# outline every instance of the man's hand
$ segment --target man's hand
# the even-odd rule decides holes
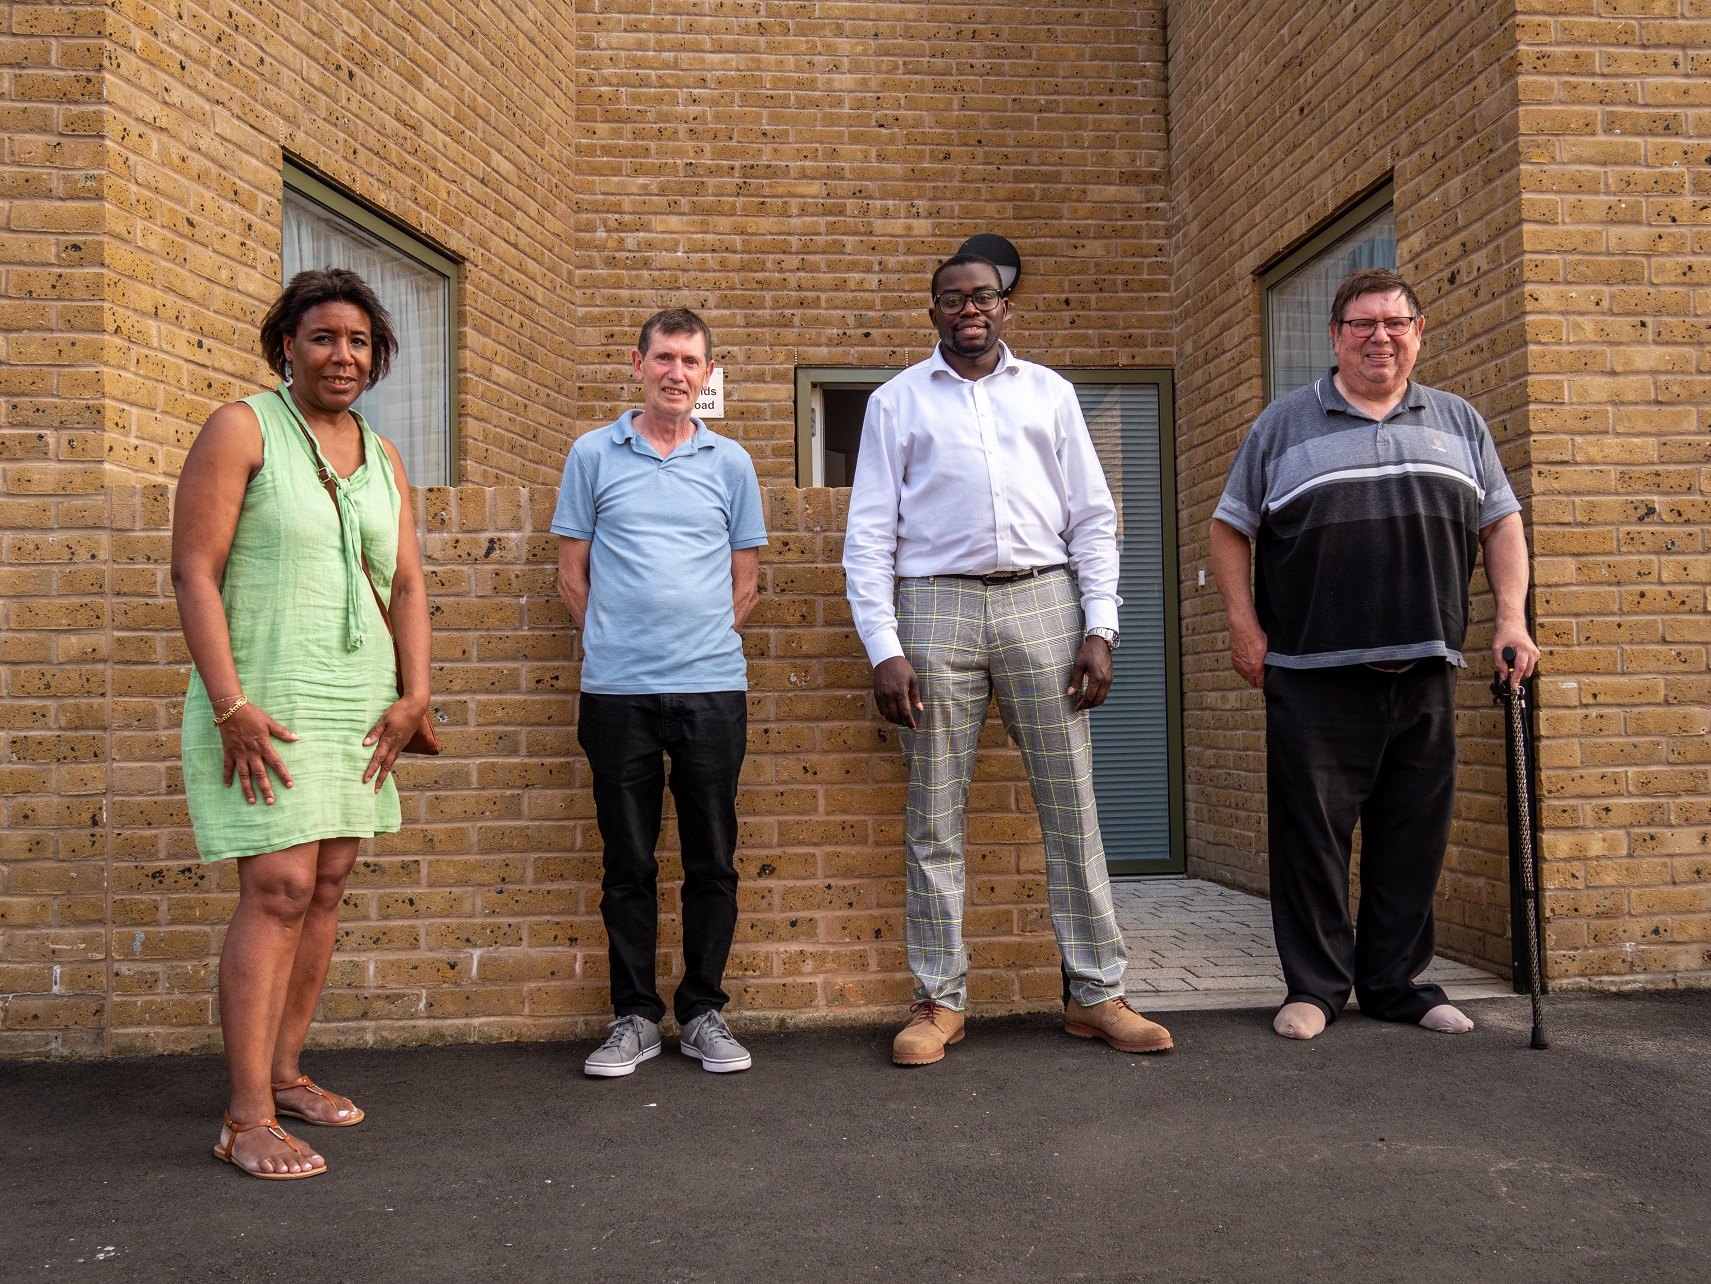
[[[890,722],[912,730],[916,728],[915,712],[923,709],[916,674],[906,658],[897,656],[881,662],[874,670],[874,695],[879,712]]]
[[[1078,712],[1095,708],[1104,702],[1110,690],[1113,674],[1112,654],[1109,644],[1099,636],[1088,636],[1084,640],[1078,652],[1070,683],[1065,693],[1075,697],[1072,708]]]
[[[1527,632],[1524,621],[1498,621],[1492,646],[1496,674],[1513,688],[1533,673],[1540,653],[1538,648]],[[1511,647],[1515,650],[1515,660],[1513,670],[1504,661],[1503,650]]]
[[[1264,662],[1268,652],[1268,637],[1256,624],[1239,628],[1233,621],[1230,630],[1232,664],[1238,673],[1251,687],[1258,688],[1263,687],[1265,668]]]

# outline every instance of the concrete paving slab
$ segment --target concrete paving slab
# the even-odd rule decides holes
[[[590,1043],[316,1053],[304,1068],[370,1110],[359,1128],[304,1130],[330,1159],[330,1173],[305,1183],[261,1183],[211,1159],[225,1078],[215,1058],[0,1064],[0,1277],[7,1281],[257,1281],[470,1284],[725,1284],[866,1281],[1156,1281],[1187,1284],[1359,1281],[1363,1284],[1701,1284],[1711,1251],[1711,993],[1552,998],[1550,1051],[1528,1051],[1526,1003],[1474,1003],[1475,1033],[1451,1037],[1348,1015],[1308,1045],[1277,1039],[1263,1013],[1201,1010],[1172,1016],[1177,1051],[1139,1058],[1066,1036],[1047,1016],[976,1021],[943,1064],[906,1072],[888,1064],[889,1028],[747,1035],[757,1065],[744,1075],[708,1075],[674,1049],[626,1080],[586,1081],[578,1071]]]
[[[1113,899],[1129,956],[1124,989],[1155,1011],[1229,1007],[1276,1007],[1286,995],[1272,931],[1268,901],[1203,879],[1132,878],[1112,880]],[[1511,995],[1511,983],[1477,967],[1439,957],[1422,976],[1443,986],[1452,1002]]]

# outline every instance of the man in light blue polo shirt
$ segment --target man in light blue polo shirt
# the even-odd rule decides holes
[[[722,977],[737,921],[736,790],[746,747],[746,664],[739,630],[758,599],[759,549],[767,543],[757,476],[744,448],[711,432],[691,411],[711,375],[712,335],[704,320],[686,309],[672,309],[649,318],[630,357],[645,403],[605,428],[577,439],[567,459],[551,531],[561,536],[558,589],[584,637],[578,739],[592,767],[597,820],[604,843],[602,916],[607,930],[614,1020],[607,1041],[584,1062],[587,1075],[620,1078],[659,1053],[664,1005],[656,989],[657,869],[655,854],[669,754],[684,873],[681,899],[684,975],[673,996],[682,1052],[715,1073],[748,1069],[752,1060],[724,1023]]]

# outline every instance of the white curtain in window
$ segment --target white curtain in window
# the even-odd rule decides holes
[[[1269,291],[1268,350],[1273,400],[1314,381],[1329,369],[1334,361],[1328,335],[1331,306],[1342,279],[1355,270],[1379,267],[1395,269],[1396,261],[1394,208],[1387,208],[1331,246]]]
[[[286,282],[299,271],[334,266],[354,271],[370,284],[390,314],[399,346],[389,377],[359,397],[356,406],[375,430],[397,445],[413,485],[447,485],[450,481],[450,386],[448,362],[450,283],[445,276],[289,188],[284,195],[283,240],[283,272]]]

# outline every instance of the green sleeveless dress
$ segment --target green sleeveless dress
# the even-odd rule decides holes
[[[182,737],[183,775],[196,842],[203,862],[267,853],[326,837],[367,837],[400,829],[400,803],[390,777],[378,793],[361,779],[374,749],[361,741],[397,695],[393,645],[358,560],[365,553],[376,590],[390,603],[402,503],[392,467],[378,436],[359,415],[365,460],[349,478],[337,482],[348,540],[318,472],[321,461],[297,424],[296,409],[269,391],[245,399],[260,421],[265,462],[248,486],[220,589],[237,669],[245,696],[300,739],[272,742],[295,782],[289,790],[273,779],[275,804],[245,802],[240,783],[222,784],[223,748],[201,675],[193,675],[185,700]]]

